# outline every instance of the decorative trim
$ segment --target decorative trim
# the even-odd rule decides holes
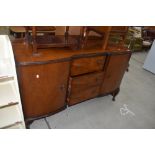
[[[105,56],[112,55],[125,54],[129,53],[130,55],[131,51],[129,50],[124,51],[126,50],[123,51],[125,52],[117,51],[117,52],[113,50],[113,51],[108,52],[104,51],[106,52],[94,53],[80,54],[76,55],[76,54],[67,58],[62,58],[54,60],[41,61],[31,62],[17,62],[16,65],[19,66],[35,65],[43,64],[54,63],[60,62],[71,61],[74,59],[83,58],[97,56]]]
[[[47,64],[52,63],[63,62],[70,61],[70,58],[64,58],[60,59],[54,60],[43,61],[29,62],[17,62],[16,65],[18,66],[22,66],[35,65]]]

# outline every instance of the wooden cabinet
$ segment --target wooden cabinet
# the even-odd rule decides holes
[[[70,106],[88,99],[98,96],[99,92],[99,89],[101,84],[103,80],[103,76],[104,74],[103,72],[99,72],[97,73],[93,73],[84,75],[71,78],[70,77],[69,88],[68,101],[68,105]]]
[[[66,99],[67,85],[69,73],[69,62],[57,62],[59,63],[39,64],[41,65],[35,64],[37,65],[20,66],[19,69],[19,75],[20,83],[21,93],[23,104],[25,118],[33,118],[48,115],[48,114],[56,112],[66,106],[65,99]]]
[[[129,58],[130,60],[131,53],[126,53],[120,54],[114,53],[116,54],[111,54],[106,58],[108,59],[107,62],[106,67],[105,74],[100,94],[105,94],[110,93],[114,91],[118,88],[119,88],[121,81],[126,70],[128,66]]]
[[[105,61],[106,56],[93,56],[95,57],[90,57],[80,58],[74,59],[72,60],[71,71],[71,76],[75,76],[79,75],[93,72],[97,71],[101,71],[103,68]]]
[[[121,82],[126,69],[127,69],[129,60],[132,53],[126,49],[111,49],[111,51],[105,51],[96,49],[92,50],[86,49],[81,50],[61,49],[54,48],[42,49],[38,49],[39,55],[31,55],[32,51],[32,47],[27,46],[24,44],[19,43],[19,44],[14,43],[14,47],[15,57],[17,61],[17,67],[21,94],[24,114],[26,121],[30,121],[39,118],[44,117],[57,112],[65,108],[67,104],[71,106],[86,100],[99,96],[107,95],[108,94],[112,94],[113,98],[115,97],[118,92]]]
[[[50,115],[64,109],[66,105],[71,106],[81,102],[101,95],[112,94],[114,99],[117,93],[116,90],[119,89],[121,81],[126,70],[128,66],[128,64],[131,54],[130,52],[114,53],[105,53],[93,56],[95,55],[86,57],[86,55],[77,58],[73,57],[70,59],[63,61],[53,61],[46,63],[33,63],[25,65],[25,63],[19,65],[18,69],[19,75],[19,79],[22,101],[25,118],[28,121],[34,120],[34,119]]]

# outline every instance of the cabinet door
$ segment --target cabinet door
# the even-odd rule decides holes
[[[126,54],[112,55],[108,57],[109,61],[107,62],[106,71],[102,86],[101,90],[101,94],[104,94],[109,93],[117,89],[118,88],[119,88],[121,81],[126,70],[128,66],[128,64],[131,54],[129,53]]]
[[[44,64],[40,65],[22,66],[19,69],[19,76],[20,82],[21,94],[23,106],[24,113],[26,118],[40,117],[41,116],[56,112],[57,111],[64,107],[65,107],[65,101],[66,97],[67,85],[69,70],[69,62],[59,62],[61,63]]]

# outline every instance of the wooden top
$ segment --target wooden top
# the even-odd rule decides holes
[[[125,48],[121,49],[123,48],[117,49],[109,48],[105,50],[102,50],[101,46],[99,46],[99,41],[95,41],[95,45],[94,42],[94,40],[90,40],[88,44],[89,45],[86,49],[82,49],[78,50],[79,49],[63,48],[54,48],[38,49],[38,53],[37,55],[33,55],[32,52],[32,46],[27,44],[23,39],[19,39],[12,42],[12,45],[15,57],[16,63],[18,65],[24,65],[37,64],[41,64],[50,62],[65,61],[69,60],[73,57],[80,57],[98,55],[103,55],[103,53],[110,52],[129,52],[129,50]]]
[[[10,30],[16,33],[25,33],[26,31],[24,27],[25,26],[10,26]]]

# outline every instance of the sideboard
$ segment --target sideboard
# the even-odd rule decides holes
[[[128,66],[129,60],[131,55],[131,51],[125,48],[117,49],[110,49],[103,50],[95,46],[90,48],[78,50],[67,48],[56,48],[38,49],[38,55],[32,55],[32,46],[28,45],[21,41],[16,41],[12,43],[16,64],[19,84],[25,121],[28,124],[37,119],[48,116],[65,109],[68,106],[72,106],[76,104],[80,103],[86,100],[97,97],[101,97],[105,95],[111,94],[114,102],[115,96],[119,93],[121,81],[126,70]]]

